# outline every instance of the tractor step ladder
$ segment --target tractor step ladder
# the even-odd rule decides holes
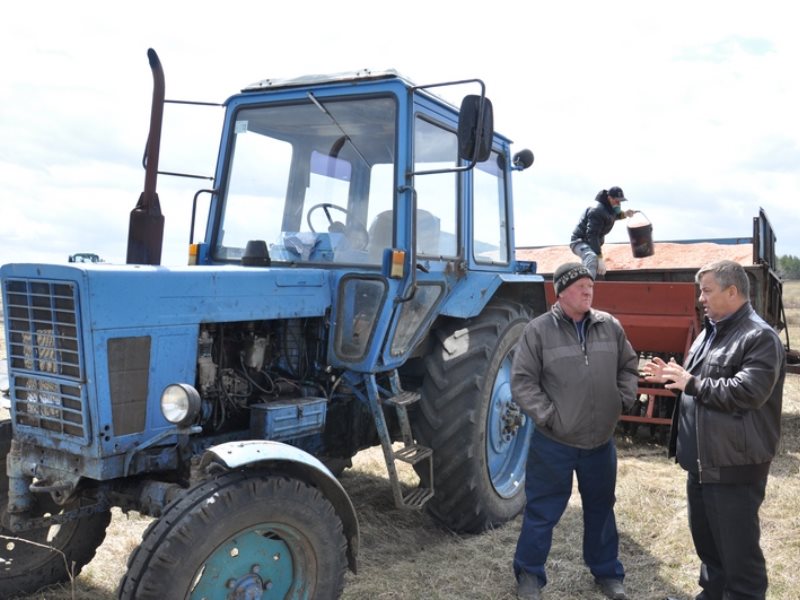
[[[381,443],[396,506],[402,508],[421,509],[434,494],[433,485],[433,450],[414,442],[408,415],[408,407],[420,399],[419,393],[400,390],[399,379],[395,373],[391,377],[392,396],[380,398],[374,378],[371,378],[368,396],[376,427]],[[396,461],[400,461],[413,465],[427,461],[429,487],[424,487],[422,483],[416,488],[404,494],[397,472]],[[402,447],[395,450],[387,427],[383,406],[390,406],[395,409],[402,436]]]
[[[428,481],[431,488],[419,486],[403,496],[395,466],[393,465],[389,471],[396,502],[400,499],[400,505],[412,508],[421,508],[433,495],[433,449],[414,443],[411,431],[407,408],[421,398],[418,392],[402,391],[401,392],[384,400],[384,404],[394,406],[400,426],[403,440],[403,447],[396,450],[392,449],[393,458],[412,465],[426,461],[428,468]],[[391,472],[395,473],[393,478]]]

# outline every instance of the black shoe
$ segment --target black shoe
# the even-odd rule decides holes
[[[517,598],[521,600],[541,600],[541,587],[537,576],[522,572],[519,577],[517,588]]]
[[[607,579],[597,579],[596,582],[605,596],[612,600],[628,600],[622,580],[618,579],[609,578]]]

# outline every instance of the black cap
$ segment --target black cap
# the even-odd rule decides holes
[[[620,201],[627,201],[627,199],[624,195],[623,190],[617,186],[609,188],[608,193],[609,197],[615,198]]]
[[[556,269],[553,278],[553,283],[556,295],[558,295],[571,285],[580,279],[585,278],[593,279],[589,271],[581,263],[575,262],[563,264]]]

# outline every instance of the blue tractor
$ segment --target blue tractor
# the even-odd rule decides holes
[[[509,381],[512,350],[527,321],[545,306],[543,285],[532,264],[514,260],[511,174],[533,164],[530,150],[512,155],[509,140],[493,131],[492,106],[479,79],[418,86],[392,71],[258,81],[227,100],[213,187],[199,191],[194,200],[188,266],[160,266],[164,221],[155,189],[165,80],[157,55],[150,50],[154,89],[143,192],[130,218],[127,263],[6,264],[0,270],[8,362],[10,420],[0,421],[0,454],[7,469],[0,479],[0,533],[6,540],[0,559],[0,597],[33,591],[80,571],[103,541],[113,506],[155,517],[129,562],[118,589],[119,598],[337,598],[348,567],[355,572],[359,545],[358,520],[351,501],[336,477],[360,450],[381,445],[397,506],[428,510],[444,526],[457,532],[478,532],[516,517],[524,505],[524,470],[531,424],[512,400]],[[457,108],[433,92],[455,84],[475,87]],[[420,484],[412,489],[398,479],[397,460],[413,464]]]

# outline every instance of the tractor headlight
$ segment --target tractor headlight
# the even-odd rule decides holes
[[[164,416],[169,422],[182,427],[186,427],[195,421],[200,411],[201,403],[200,396],[196,389],[190,385],[186,384],[171,384],[166,387],[162,393],[161,398],[161,409]]]

